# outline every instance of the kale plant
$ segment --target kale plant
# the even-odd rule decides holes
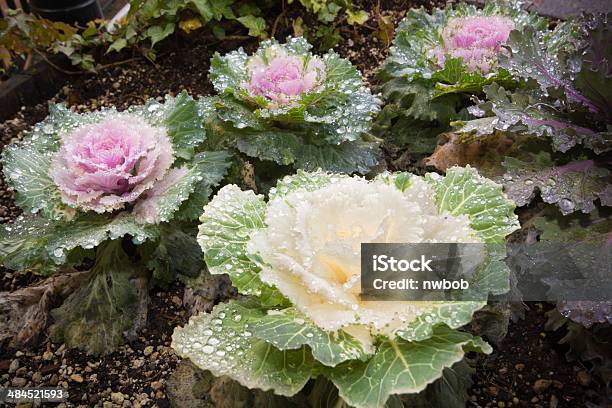
[[[210,77],[219,95],[201,100],[200,104],[211,139],[210,143],[233,149],[251,158],[307,170],[323,170],[351,173],[367,173],[378,161],[378,144],[369,133],[372,118],[379,110],[379,101],[364,84],[363,78],[350,62],[331,51],[321,57],[310,53],[311,46],[302,38],[290,38],[285,45],[272,40],[263,42],[251,57],[241,49],[222,56],[216,53],[211,62]]]
[[[379,121],[383,130],[391,132],[385,136],[398,145],[407,145],[411,154],[418,155],[432,152],[436,142],[436,136],[449,129],[449,123],[453,120],[466,117],[466,109],[470,104],[470,96],[481,94],[484,85],[499,83],[511,87],[515,84],[511,72],[498,66],[498,56],[507,52],[503,47],[513,29],[521,31],[528,26],[537,31],[546,30],[547,22],[544,18],[526,12],[517,4],[512,5],[505,2],[489,2],[481,9],[462,3],[442,9],[435,9],[430,13],[422,9],[411,9],[397,27],[389,57],[379,73],[382,84],[382,94],[387,103]]]
[[[270,192],[269,200],[233,185],[225,186],[205,208],[198,238],[211,274],[228,274],[237,290],[246,297],[217,305],[212,312],[194,316],[186,326],[175,330],[172,344],[178,354],[217,376],[228,376],[246,387],[273,391],[278,395],[291,396],[299,392],[311,378],[325,377],[337,387],[339,399],[355,407],[381,407],[394,394],[417,394],[443,375],[443,371],[461,361],[466,351],[491,352],[490,346],[481,339],[458,329],[470,322],[474,313],[485,305],[486,301],[476,300],[369,302],[360,299],[360,242],[457,242],[486,244],[479,257],[483,261],[472,276],[473,287],[485,296],[508,291],[508,271],[502,261],[505,237],[519,227],[513,203],[504,196],[499,185],[481,176],[472,168],[451,168],[445,178],[433,173],[422,177],[406,173],[385,173],[372,180],[324,172],[298,172],[281,180]]]
[[[202,267],[193,226],[213,187],[221,181],[229,165],[228,154],[220,151],[200,151],[206,136],[196,102],[184,93],[175,98],[167,97],[165,103],[150,102],[119,112],[112,108],[90,113],[78,114],[61,105],[50,105],[50,115],[30,131],[22,142],[4,148],[2,161],[5,179],[16,192],[16,203],[25,212],[12,223],[2,225],[0,232],[0,260],[5,267],[22,272],[27,271],[43,275],[51,275],[76,269],[90,269],[84,284],[71,294],[62,307],[52,312],[55,322],[51,330],[53,338],[95,353],[108,352],[121,342],[123,333],[131,331],[137,317],[139,300],[143,297],[146,312],[147,278],[145,264],[153,266],[155,280],[166,284],[175,279],[177,273],[196,276]]]

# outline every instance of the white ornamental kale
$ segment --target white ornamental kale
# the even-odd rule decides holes
[[[68,254],[77,247],[92,248],[104,240],[120,238],[128,233],[138,244],[156,235],[155,225],[175,218],[184,219],[198,217],[180,210],[192,194],[204,204],[201,194],[220,181],[227,167],[227,154],[222,152],[197,152],[195,148],[206,139],[196,102],[184,93],[176,98],[167,98],[163,104],[152,101],[143,106],[130,107],[126,112],[118,112],[113,108],[79,115],[60,105],[51,105],[49,117],[34,127],[22,143],[11,145],[4,150],[2,160],[4,174],[9,184],[16,192],[16,202],[25,212],[14,224],[3,225],[0,259],[6,265],[17,270],[34,266],[46,269],[64,263]]]
[[[364,242],[483,242],[486,249],[480,256],[483,261],[471,277],[481,295],[499,294],[509,289],[507,270],[502,261],[505,236],[519,227],[513,203],[504,196],[499,185],[478,175],[475,170],[469,168],[450,168],[445,178],[431,173],[423,178],[406,173],[387,174],[371,180],[322,172],[302,172],[285,178],[271,191],[268,204],[261,197],[232,185],[224,187],[205,208],[198,238],[210,272],[214,274],[228,273],[238,290],[251,298],[219,305],[210,313],[193,317],[185,327],[176,329],[172,345],[180,355],[218,376],[227,375],[244,385],[286,395],[296,394],[310,378],[323,375],[335,383],[341,397],[350,405],[360,407],[381,407],[392,394],[417,393],[442,375],[443,369],[461,360],[466,349],[490,352],[490,347],[480,339],[457,329],[470,321],[474,312],[486,302],[470,300],[427,302],[361,302],[360,297],[360,244]]]
[[[210,77],[219,96],[205,99],[200,102],[209,129],[218,136],[220,141],[248,156],[305,169],[321,168],[332,171],[364,173],[377,162],[377,146],[368,134],[373,116],[379,111],[380,100],[371,94],[358,70],[348,61],[332,51],[322,56],[312,55],[311,46],[304,38],[289,38],[284,45],[272,40],[264,41],[252,56],[241,49],[222,56],[216,53],[211,62]]]

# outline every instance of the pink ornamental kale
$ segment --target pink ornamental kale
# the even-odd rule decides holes
[[[469,72],[479,71],[486,74],[495,67],[500,47],[508,38],[510,33],[515,27],[513,21],[507,17],[497,16],[471,16],[450,19],[442,32],[443,45],[434,49],[433,53],[440,66],[444,65],[446,55],[456,58],[462,58]]]
[[[141,118],[130,115],[115,115],[95,124],[83,126],[62,137],[62,145],[54,158],[50,168],[50,176],[58,187],[66,204],[86,210],[93,210],[100,213],[122,208],[125,204],[133,202],[165,175],[173,162],[173,149],[164,128],[153,127]]]
[[[250,81],[244,86],[252,96],[262,96],[270,100],[273,106],[281,106],[291,104],[302,94],[312,91],[319,87],[325,78],[325,65],[321,59],[315,56],[308,59],[301,56],[287,55],[282,49],[277,49],[266,62],[261,56],[253,56],[247,66]]]

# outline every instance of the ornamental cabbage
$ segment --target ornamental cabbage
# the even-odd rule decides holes
[[[97,123],[80,127],[62,136],[62,146],[52,161],[50,168],[50,176],[58,187],[64,203],[85,210],[100,212],[112,211],[136,200],[157,181],[164,177],[173,160],[173,151],[165,129],[160,127],[152,127],[139,117],[131,115],[118,115],[108,117]]]
[[[227,152],[200,150],[206,136],[196,102],[184,93],[175,98],[168,97],[164,104],[153,101],[118,112],[113,108],[82,114],[75,113],[61,105],[50,105],[50,116],[34,127],[21,143],[6,146],[2,156],[2,166],[7,183],[16,191],[16,203],[25,212],[12,223],[0,226],[0,261],[3,266],[18,271],[28,270],[43,275],[62,273],[71,267],[91,265],[81,286],[68,297],[62,307],[52,311],[55,322],[51,329],[52,339],[95,353],[110,352],[123,340],[124,333],[133,333],[133,324],[143,318],[136,315],[146,309],[147,279],[141,266],[131,261],[136,257],[152,268],[155,282],[167,285],[179,275],[197,274],[202,266],[197,258],[184,256],[185,252],[200,253],[195,238],[194,224],[213,187],[221,181],[229,165]],[[136,247],[131,254],[125,251],[124,240],[131,240]],[[196,265],[187,265],[187,259]]]
[[[210,78],[219,96],[201,99],[200,104],[207,128],[216,138],[217,145],[234,149],[249,157],[308,170],[324,169],[329,171],[367,173],[378,161],[378,143],[369,133],[372,119],[379,111],[380,102],[364,84],[362,76],[350,62],[332,51],[322,56],[313,55],[310,50],[312,46],[303,38],[289,38],[284,45],[272,40],[264,41],[252,56],[241,49],[222,56],[217,53],[211,60]]]
[[[505,43],[515,26],[513,21],[509,17],[495,16],[452,17],[442,31],[441,35],[443,43],[433,50],[439,66],[444,68],[446,55],[455,58],[459,57],[467,66],[468,72],[480,71],[485,74],[492,70],[497,64],[497,55],[500,51],[501,45]]]
[[[297,103],[297,99],[303,94],[315,91],[322,83],[325,78],[325,66],[322,60],[316,56],[311,57],[308,61],[304,57],[295,55],[289,56],[285,50],[279,47],[269,47],[266,53],[265,59],[258,55],[251,58],[247,65],[247,69],[250,80],[244,86],[253,97],[262,96],[270,100],[270,105],[279,107]]]
[[[519,3],[490,1],[481,9],[464,3],[428,12],[423,9],[411,9],[397,27],[389,56],[379,72],[382,94],[386,104],[379,121],[384,137],[394,144],[400,146],[407,146],[412,155],[419,156],[431,153],[436,145],[436,136],[451,129],[448,123],[467,117],[471,98],[482,93],[483,87],[494,82],[507,86],[516,86],[517,82],[509,71],[499,66],[498,58],[507,53],[505,46],[512,30],[522,31],[525,27],[544,32],[548,31],[546,19],[524,11]]]
[[[251,297],[217,305],[211,313],[192,317],[188,325],[175,330],[172,344],[177,353],[217,376],[226,375],[248,387],[269,390],[281,395],[294,395],[312,378],[323,375],[332,381],[347,404],[359,407],[381,407],[392,394],[417,393],[443,374],[442,370],[462,360],[465,349],[489,352],[491,348],[480,339],[457,329],[470,321],[474,312],[484,305],[484,301],[465,300],[428,302],[360,302],[360,243],[365,242],[479,242],[486,244],[482,263],[472,275],[473,283],[484,294],[508,291],[508,271],[502,261],[504,237],[519,227],[513,204],[502,194],[500,186],[480,176],[472,168],[451,168],[446,177],[429,174],[423,178],[406,173],[384,174],[371,181],[360,178],[321,172],[301,172],[284,178],[270,192],[269,202],[249,191],[242,191],[234,185],[225,186],[204,209],[198,238],[211,274],[228,274],[239,292]]]

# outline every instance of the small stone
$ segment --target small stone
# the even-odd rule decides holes
[[[15,354],[16,357],[20,357],[24,355],[24,353],[20,351],[17,351]]]
[[[28,371],[27,367],[21,367],[15,372],[16,376],[24,376],[26,375]]]
[[[490,395],[493,396],[497,396],[499,391],[497,387],[493,386],[489,386],[487,390]]]
[[[113,89],[119,89],[121,86],[122,85],[118,82],[114,82],[112,85]]]
[[[83,377],[79,374],[72,374],[70,377],[71,380],[78,383],[82,383],[83,381]]]
[[[533,386],[533,390],[537,393],[539,394],[550,387],[552,383],[552,381],[551,380],[543,379],[539,379],[537,380],[536,380]]]
[[[158,390],[163,387],[163,381],[155,381],[151,383],[151,387],[155,390]]]
[[[137,369],[143,366],[145,362],[143,359],[137,359],[132,362],[132,367]]]
[[[125,398],[125,396],[120,392],[113,392],[115,393],[111,393],[111,401],[117,404],[121,405],[123,402]]]
[[[539,398],[537,397],[533,397],[531,400],[532,403],[537,403],[539,400]]]
[[[520,400],[517,397],[512,397],[514,398],[512,400],[513,404],[517,405],[515,404],[519,404]]]
[[[42,356],[44,360],[49,361],[53,359],[53,353],[50,351],[45,351]]]
[[[49,381],[50,384],[54,386],[58,385],[59,379],[57,375],[58,374],[53,374]]]
[[[553,380],[553,386],[558,389],[562,389],[564,387],[563,383],[557,380]]]
[[[11,381],[12,386],[20,388],[26,387],[27,381],[25,378],[21,377],[15,377],[14,379],[13,377],[12,383]]]
[[[522,371],[525,367],[525,364],[520,363],[515,365],[515,369],[518,371]]]
[[[42,380],[42,375],[41,373],[37,371],[32,376],[32,380],[36,383],[40,383]]]
[[[20,366],[19,361],[18,359],[14,359],[11,363],[9,367],[9,373],[14,373],[18,370]]]
[[[177,306],[182,306],[182,299],[175,295],[173,297],[172,295],[171,301]]]
[[[577,372],[577,379],[579,383],[583,386],[589,386],[592,380],[591,374],[584,370]]]
[[[502,401],[499,401],[497,405],[500,408],[506,408],[506,403]]]
[[[104,401],[103,404],[103,408],[113,408],[113,403],[109,401]]]
[[[154,350],[154,347],[152,346],[148,346],[144,348],[143,354],[146,356],[148,356],[152,354]]]
[[[549,405],[550,408],[557,408],[559,403],[559,401],[557,397],[553,394],[552,396],[551,394]]]

